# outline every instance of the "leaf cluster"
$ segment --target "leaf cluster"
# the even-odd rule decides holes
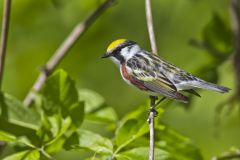
[[[146,122],[148,103],[142,105],[119,120],[114,109],[106,104],[102,96],[90,90],[86,89],[77,90],[74,82],[64,70],[57,70],[48,78],[46,83],[41,92],[35,94],[35,105],[31,108],[27,108],[17,99],[5,93],[1,93],[0,98],[0,140],[7,142],[15,149],[15,152],[5,157],[4,160],[26,160],[53,159],[53,155],[63,150],[69,151],[76,151],[80,153],[88,153],[89,158],[96,159],[138,160],[143,160],[148,159],[149,147],[149,130],[147,120]],[[158,109],[159,114],[155,125],[156,133],[156,142],[155,156],[157,160],[203,160],[199,151],[189,139],[178,133],[161,122],[161,116],[165,111],[161,108]],[[92,123],[101,126],[108,134],[103,136],[101,131],[97,132],[83,126],[82,123]]]

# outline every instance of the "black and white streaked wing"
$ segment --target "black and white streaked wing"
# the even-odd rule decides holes
[[[179,100],[185,102],[187,102],[187,97],[178,92],[177,93],[177,88],[175,86],[160,70],[154,69],[154,66],[151,61],[150,61],[143,56],[138,56],[140,55],[133,57],[127,61],[127,65],[132,75],[138,80],[142,82],[144,86],[150,90],[152,92],[171,98]]]
[[[162,67],[164,67],[164,73],[169,79],[176,87],[178,91],[183,90],[189,90],[197,88],[207,89],[212,90],[218,92],[224,93],[229,91],[230,89],[226,87],[221,86],[208,82],[205,81],[192,75],[189,73],[171,64],[166,62],[162,62]]]

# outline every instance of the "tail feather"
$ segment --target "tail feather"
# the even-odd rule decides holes
[[[172,99],[175,99],[179,101],[184,103],[188,103],[189,102],[189,98],[186,96],[178,92],[175,92],[175,96],[177,96]]]
[[[218,85],[208,82],[202,80],[200,81],[196,82],[198,83],[194,83],[194,87],[206,89],[211,90],[222,93],[224,93],[228,92],[232,89],[222,86]]]
[[[184,91],[192,94],[198,97],[201,97],[201,95],[194,90],[193,89],[189,89],[187,90],[182,90]]]

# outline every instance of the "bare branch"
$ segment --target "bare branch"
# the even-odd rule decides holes
[[[152,52],[153,54],[157,54],[157,48],[155,36],[154,31],[152,15],[151,4],[151,0],[145,0],[145,7],[146,17],[147,25],[149,36]],[[158,97],[152,96],[150,96],[150,106],[151,106],[148,119],[150,132],[150,147],[149,156],[149,160],[154,160],[154,129],[154,125],[155,109],[155,102],[157,98]]]
[[[105,10],[111,6],[115,0],[107,0],[102,4],[92,13],[84,20],[75,26],[71,33],[69,35],[59,47],[53,55],[46,64],[42,70],[32,88],[29,92],[24,100],[24,105],[28,106],[32,103],[33,99],[33,93],[31,92],[35,92],[39,91],[45,82],[48,75],[52,73],[52,72],[55,68],[61,61],[68,52],[73,46],[76,42],[87,30]]]
[[[2,84],[4,68],[5,57],[6,53],[7,45],[8,34],[9,26],[10,16],[11,4],[11,0],[4,0],[3,16],[2,21],[1,37],[0,48],[0,87],[1,89]]]
[[[157,48],[155,35],[154,31],[153,22],[152,16],[151,5],[151,0],[145,0],[145,9],[146,15],[147,25],[149,36],[151,47],[153,53],[156,54],[157,54]]]

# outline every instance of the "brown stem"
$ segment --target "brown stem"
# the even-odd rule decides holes
[[[220,120],[218,115],[222,112],[223,108],[227,105],[230,105],[230,107],[228,107],[229,112],[231,111],[234,106],[234,104],[239,103],[240,91],[240,4],[239,0],[231,0],[230,3],[230,8],[232,27],[233,33],[234,45],[235,51],[232,58],[233,58],[233,66],[235,71],[236,83],[236,92],[229,98],[225,101],[219,104],[216,108],[217,115],[216,124],[218,124]]]
[[[87,30],[105,10],[111,6],[115,0],[107,0],[102,4],[92,13],[84,20],[75,26],[71,33],[68,36],[55,52],[53,55],[45,65],[34,84],[32,88],[28,93],[24,100],[24,104],[27,106],[30,106],[33,100],[33,92],[35,92],[39,91],[45,82],[49,74],[51,74],[56,67],[61,61],[68,52],[73,46],[76,42]]]
[[[237,95],[239,95],[240,97],[240,5],[239,0],[231,0],[230,11],[231,12],[232,24],[233,31],[235,44],[235,51],[233,63],[234,65],[236,77],[237,91]]]
[[[10,16],[11,4],[11,0],[4,0],[3,14],[2,23],[1,35],[0,50],[0,87],[1,89],[2,84],[4,68],[5,57],[6,53],[7,45],[8,34],[9,26]]]

